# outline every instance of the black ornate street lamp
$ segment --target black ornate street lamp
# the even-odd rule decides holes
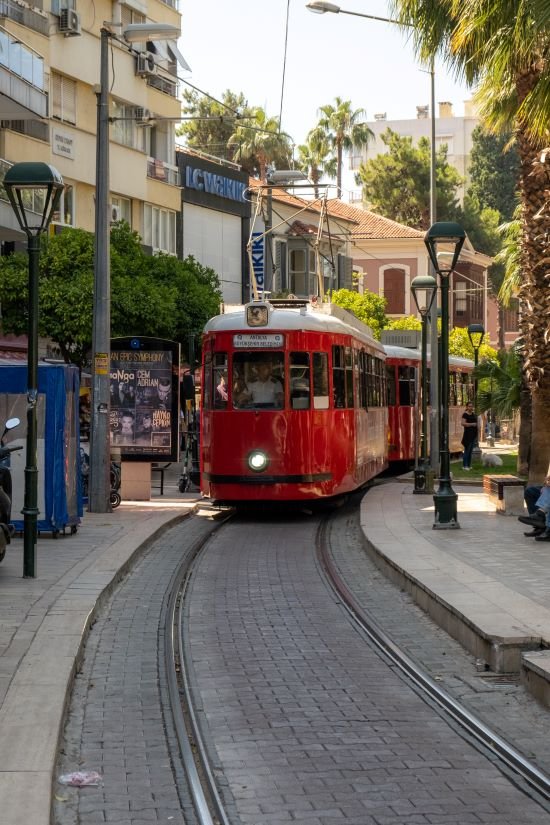
[[[439,276],[441,289],[441,351],[440,370],[442,394],[440,409],[440,460],[439,487],[434,496],[435,514],[434,529],[447,529],[459,527],[457,515],[457,496],[452,487],[450,474],[449,433],[449,289],[450,277],[456,266],[466,237],[465,231],[459,224],[452,222],[436,222],[430,227],[424,239],[430,258]]]
[[[427,361],[427,321],[437,289],[437,281],[430,275],[422,275],[414,278],[411,284],[411,291],[421,318],[421,416],[420,466],[414,469],[414,493],[433,493],[433,473],[428,463],[428,444],[427,421],[428,414]]]
[[[477,371],[479,355],[479,350],[482,344],[485,333],[485,327],[481,324],[472,323],[467,327],[467,331],[470,343],[474,351],[474,365]],[[478,387],[478,382],[477,375],[474,374],[474,409],[476,416],[478,413],[477,399]],[[472,453],[472,457],[479,460],[481,452],[479,446],[479,433]]]
[[[27,235],[27,245],[29,261],[28,308],[27,428],[24,497],[23,576],[36,577],[36,555],[38,502],[37,436],[38,368],[38,288],[40,235],[45,232],[58,205],[63,187],[62,177],[54,167],[42,162],[23,162],[13,165],[7,172],[3,181],[4,188],[23,232]]]

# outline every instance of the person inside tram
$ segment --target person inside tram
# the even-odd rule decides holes
[[[238,406],[265,406],[277,408],[282,408],[284,399],[284,390],[281,381],[277,378],[273,376],[273,365],[271,360],[266,359],[256,362],[256,375],[255,380],[248,381],[243,389],[235,399]]]
[[[215,400],[215,407],[225,407],[228,399],[227,382],[227,374],[223,372],[219,375],[219,380],[216,387]]]

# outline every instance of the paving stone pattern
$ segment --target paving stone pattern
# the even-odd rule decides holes
[[[139,561],[102,609],[87,641],[83,665],[74,683],[57,775],[83,770],[99,772],[103,778],[103,786],[78,789],[56,784],[53,825],[95,825],[106,821],[122,825],[150,825],[154,823],[189,824],[195,820],[188,797],[177,795],[176,776],[180,789],[185,787],[181,765],[170,757],[176,752],[172,730],[165,730],[166,721],[162,710],[166,688],[161,662],[163,646],[162,624],[163,608],[172,575],[182,560],[185,549],[209,529],[206,519],[192,518],[167,532]]]
[[[394,642],[426,670],[452,696],[519,750],[525,756],[550,776],[550,715],[519,682],[519,678],[487,673],[466,650],[433,622],[413,601],[409,594],[395,586],[382,574],[370,559],[363,534],[360,528],[358,508],[353,506],[346,509],[331,526],[330,537],[332,557],[347,585],[364,609],[368,611]],[[466,544],[468,557],[474,556],[470,544],[471,538],[469,530],[467,537],[463,532],[455,553]],[[459,533],[445,531],[445,540],[451,538],[456,544]],[[417,521],[433,518],[433,512],[416,516]],[[516,527],[506,520],[505,525],[513,537]],[[441,532],[433,531],[433,540],[443,541]]]
[[[314,556],[316,520],[303,518],[287,522],[234,522],[217,534],[199,564],[191,585],[188,632],[198,699],[243,825],[277,825],[294,821],[311,825],[391,825],[492,823],[500,825],[549,825],[550,815],[526,797],[484,757],[454,731],[364,641],[325,584]]]

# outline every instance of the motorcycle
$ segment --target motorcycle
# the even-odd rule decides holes
[[[6,423],[0,441],[0,562],[4,558],[8,544],[10,543],[15,531],[11,522],[12,486],[12,480],[10,466],[10,454],[15,451],[22,449],[22,445],[16,446],[6,446],[4,442],[8,432],[16,427],[20,424],[20,418],[11,418]]]
[[[119,492],[121,484],[121,475],[120,466],[115,461],[111,461],[110,468],[110,504],[113,509],[117,507],[121,504],[121,496]],[[90,461],[88,453],[80,446],[80,468],[81,472],[83,496],[85,499],[88,497]]]

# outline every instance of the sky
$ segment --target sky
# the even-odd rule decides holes
[[[392,24],[344,14],[314,14],[304,7],[308,0],[179,0],[182,19],[182,36],[178,45],[193,72],[183,78],[217,98],[228,88],[235,92],[243,92],[249,104],[264,107],[270,116],[279,116],[281,110],[287,5],[290,3],[281,128],[290,134],[295,144],[304,143],[307,132],[317,123],[319,106],[333,102],[336,95],[351,101],[354,109],[365,109],[368,120],[373,120],[375,113],[387,112],[387,120],[415,118],[416,106],[430,103],[430,77],[414,57],[412,46],[398,27]],[[470,96],[466,86],[455,81],[437,62],[435,72],[435,101],[450,101],[455,115],[463,115],[463,104]],[[386,0],[344,0],[341,9],[385,17],[391,16]]]

